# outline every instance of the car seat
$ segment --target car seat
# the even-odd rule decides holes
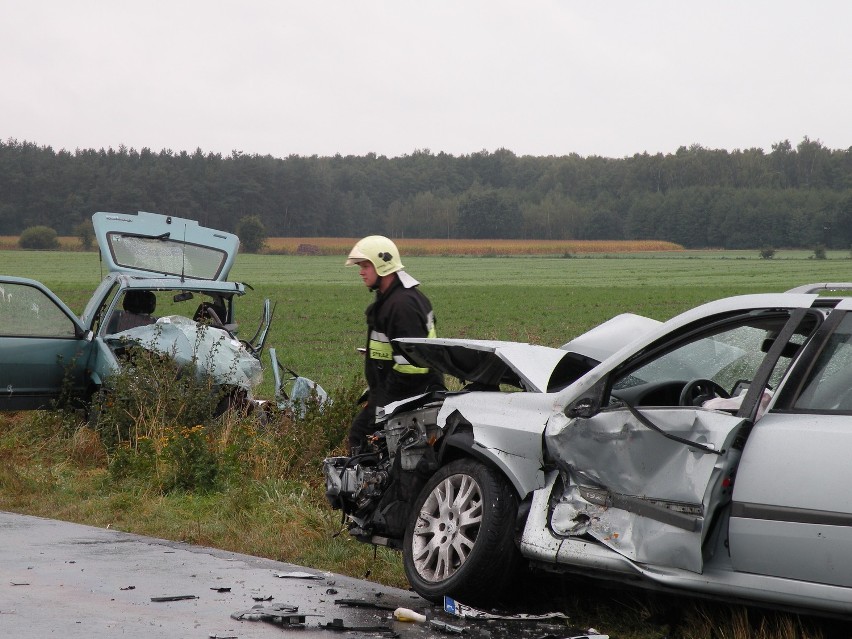
[[[142,291],[130,290],[125,293],[122,303],[123,310],[115,311],[112,315],[108,324],[107,333],[115,333],[141,326],[145,326],[155,323],[157,318],[153,316],[156,306],[156,295],[151,291]]]

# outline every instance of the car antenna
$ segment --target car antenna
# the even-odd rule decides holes
[[[184,227],[184,235],[181,250],[182,263],[181,266],[181,282],[183,283],[185,280],[185,261],[186,239],[186,228],[187,226],[185,222]]]

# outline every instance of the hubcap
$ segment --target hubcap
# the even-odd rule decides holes
[[[482,494],[478,484],[470,475],[456,474],[445,479],[433,489],[423,505],[413,533],[412,550],[414,565],[419,575],[427,581],[438,582],[448,579],[464,564],[473,548],[479,532],[482,515]]]

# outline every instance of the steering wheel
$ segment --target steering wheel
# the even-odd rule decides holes
[[[697,378],[686,383],[681,392],[679,399],[679,406],[693,406],[700,407],[706,401],[716,397],[729,398],[730,394],[722,387],[717,383],[709,379]]]
[[[203,312],[204,316],[209,320],[211,325],[217,328],[226,329],[224,324],[214,309],[210,306],[205,306]]]

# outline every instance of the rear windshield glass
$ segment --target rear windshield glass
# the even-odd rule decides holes
[[[142,270],[165,275],[181,275],[193,278],[215,280],[223,268],[227,255],[225,251],[206,246],[190,244],[166,239],[134,236],[118,233],[108,233],[107,237],[108,245],[116,266]]]

